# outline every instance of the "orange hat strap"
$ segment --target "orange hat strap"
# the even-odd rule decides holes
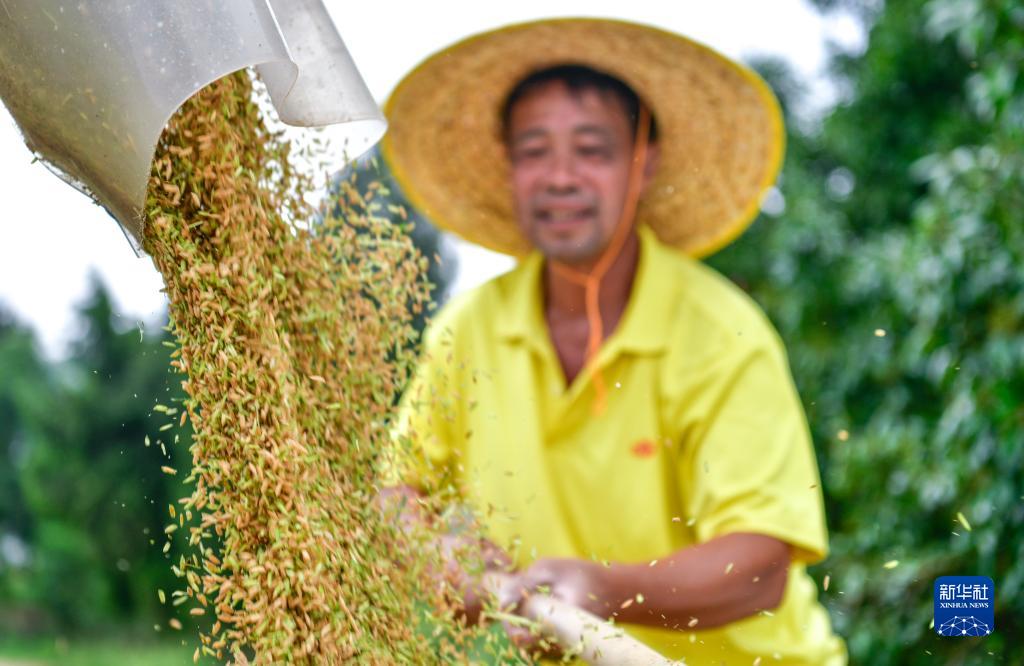
[[[590,272],[581,271],[564,264],[551,262],[552,269],[564,277],[584,287],[585,291],[585,310],[588,322],[588,340],[586,356],[586,364],[592,364],[604,339],[603,326],[599,304],[599,292],[602,279],[620,253],[632,226],[629,222],[634,219],[641,189],[648,148],[650,127],[650,113],[646,106],[640,103],[638,125],[626,195],[618,225],[612,239]],[[594,414],[604,413],[607,400],[607,389],[601,372],[595,367],[590,367],[597,398],[594,407]]]

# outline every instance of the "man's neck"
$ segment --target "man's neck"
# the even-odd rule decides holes
[[[612,333],[628,302],[639,260],[639,240],[635,231],[631,231],[620,251],[601,280],[598,299],[606,337]],[[544,270],[544,280],[545,312],[549,325],[556,321],[565,321],[586,317],[585,285],[551,266],[550,262],[546,262]],[[588,273],[583,267],[572,266],[572,270],[579,272],[582,277]]]

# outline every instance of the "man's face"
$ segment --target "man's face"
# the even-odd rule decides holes
[[[587,88],[574,94],[562,82],[551,82],[531,91],[515,103],[510,112],[507,130],[507,141],[516,214],[522,231],[545,256],[565,264],[587,266],[596,261],[610,242],[619,223],[627,189],[633,152],[632,127],[623,103],[613,94]]]

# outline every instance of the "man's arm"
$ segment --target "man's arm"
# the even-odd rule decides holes
[[[777,607],[782,600],[790,562],[789,544],[772,537],[751,533],[731,533],[675,552],[668,557],[648,563],[612,563],[608,565],[580,559],[540,559],[518,577],[518,589],[525,592],[541,589],[600,616],[618,621],[665,628],[698,629],[720,626]]]

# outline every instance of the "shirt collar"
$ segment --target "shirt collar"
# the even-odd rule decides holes
[[[637,229],[640,247],[637,271],[627,306],[615,332],[604,342],[604,346],[613,345],[619,350],[639,352],[656,352],[664,350],[668,341],[670,309],[667,305],[672,301],[676,286],[671,278],[677,273],[671,269],[674,251],[663,245],[645,224]],[[544,345],[548,332],[543,313],[542,286],[544,257],[535,249],[508,275],[507,288],[502,290],[502,304],[497,324],[497,331],[502,338],[508,341],[523,340],[534,346]]]

